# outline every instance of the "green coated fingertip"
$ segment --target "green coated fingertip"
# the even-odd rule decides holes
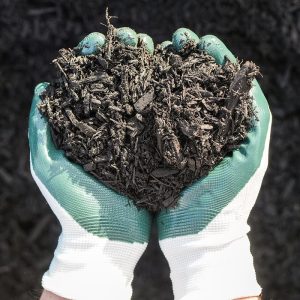
[[[105,43],[105,36],[101,33],[97,32],[93,32],[86,36],[78,45],[75,49],[78,49],[82,55],[87,55],[96,54]]]
[[[116,34],[117,38],[126,45],[136,47],[138,40],[138,38],[136,32],[132,29],[128,27],[120,27],[122,28],[118,28]]]
[[[172,42],[168,40],[163,42],[160,44],[160,45],[162,49],[166,48],[171,45],[172,45]]]
[[[199,49],[200,49],[206,52],[213,57],[214,57],[217,64],[222,65],[226,62],[226,56],[231,62],[236,63],[237,61],[236,57],[235,57],[220,39],[213,35],[206,35],[202,37],[201,37],[198,45]]]
[[[49,83],[47,82],[42,82],[38,84],[37,84],[34,90],[34,96],[35,96],[39,97],[47,88],[49,85]]]
[[[172,43],[176,50],[178,51],[182,50],[187,43],[191,41],[192,41],[197,45],[199,42],[199,38],[194,32],[189,29],[185,28],[178,28],[173,34],[172,39]]]
[[[153,39],[148,35],[144,33],[139,33],[138,35],[137,33],[138,41],[143,43],[147,51],[151,54],[153,54],[154,50],[154,46]]]

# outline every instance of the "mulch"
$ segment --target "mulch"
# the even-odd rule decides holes
[[[57,148],[63,150],[68,159],[82,166],[84,170],[112,189],[130,198],[136,206],[155,212],[176,206],[181,190],[209,173],[225,156],[229,155],[242,143],[256,118],[249,91],[253,80],[259,73],[258,67],[252,62],[246,62],[241,64],[228,61],[222,66],[216,64],[213,57],[197,48],[194,42],[187,43],[179,53],[170,46],[163,49],[158,44],[153,54],[149,53],[139,40],[137,47],[126,46],[118,40],[115,27],[107,20],[106,45],[94,55],[83,56],[74,48],[59,49],[59,56],[52,61],[57,74],[41,97],[42,101],[39,105],[39,109],[49,122],[53,141]]]
[[[138,32],[147,32],[158,43],[170,38],[175,29],[186,26],[201,35],[212,33],[222,39],[239,58],[255,61],[260,67],[264,77],[259,80],[270,104],[273,115],[273,123],[269,167],[256,205],[249,220],[252,227],[250,235],[258,279],[265,291],[266,299],[279,299],[295,300],[300,298],[300,262],[298,258],[300,249],[299,234],[300,227],[299,178],[300,110],[299,98],[300,52],[299,44],[300,34],[300,5],[298,0],[250,1],[237,1],[231,0],[214,2],[193,0],[189,1],[159,0],[155,2],[127,0],[122,1],[112,0],[109,4],[111,15],[118,15],[114,26],[130,26]],[[76,46],[78,41],[92,31],[105,31],[99,22],[104,19],[107,3],[103,1],[53,1],[5,0],[0,2],[0,61],[1,65],[0,78],[0,161],[0,286],[1,298],[24,300],[36,298],[40,290],[40,279],[50,262],[60,229],[58,224],[30,176],[28,159],[27,124],[33,88],[39,81],[50,81],[55,74],[50,63],[56,56],[59,48]],[[155,299],[166,300],[173,299],[168,266],[158,247],[156,231],[154,227],[150,245],[137,266],[133,283],[134,291],[133,299]]]

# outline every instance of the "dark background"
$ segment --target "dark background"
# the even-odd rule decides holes
[[[40,279],[50,262],[60,230],[58,223],[34,183],[29,172],[29,156],[27,138],[27,123],[33,88],[39,81],[50,81],[53,74],[53,67],[50,63],[61,47],[73,47],[90,31],[106,31],[100,22],[104,22],[105,6],[109,6],[111,15],[117,15],[114,26],[130,26],[138,32],[145,32],[151,35],[156,43],[171,38],[172,33],[179,27],[188,27],[201,35],[212,33],[222,39],[237,56],[246,60],[252,60],[260,66],[263,77],[259,80],[270,104],[273,115],[273,126],[269,166],[259,198],[249,220],[252,226],[251,239],[258,279],[265,291],[267,299],[300,300],[300,250],[299,143],[300,87],[299,83],[300,63],[300,0],[244,1],[187,1],[166,0],[154,1],[130,0],[95,1],[79,0],[74,1],[50,0],[0,0],[0,207],[0,299],[14,299],[27,300],[37,298],[40,292]],[[156,234],[154,229],[152,241],[137,267],[134,282],[134,299],[155,299],[162,300],[173,299],[168,266],[158,247]]]

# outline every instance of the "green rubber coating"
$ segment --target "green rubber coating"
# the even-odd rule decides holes
[[[201,36],[198,48],[206,52],[210,55],[214,57],[217,64],[222,65],[225,63],[227,57],[231,62],[236,63],[237,59],[225,45],[224,43],[215,36],[213,35],[206,35],[202,37]]]
[[[168,210],[160,213],[156,220],[159,232],[159,240],[198,233],[206,227],[221,211],[227,205],[228,205],[247,183],[260,165],[268,132],[271,125],[271,115],[267,101],[257,81],[253,80],[252,92],[258,116],[258,120],[239,149],[234,150],[232,156],[228,156],[221,161],[208,175],[182,191],[177,208]],[[225,55],[230,59],[234,59],[234,56],[220,40],[213,36],[205,36],[200,40],[205,41],[205,50],[216,59],[219,64],[224,63]]]
[[[172,45],[172,42],[168,40],[163,42],[160,44],[160,45],[163,50],[165,48]]]
[[[118,28],[116,34],[117,38],[126,45],[136,47],[137,45],[138,40],[136,32],[132,29],[128,27],[120,27],[122,28]]]
[[[102,48],[105,43],[105,36],[101,33],[97,32],[93,32],[86,36],[75,48],[76,49],[78,49],[82,55],[87,55],[96,54]]]
[[[41,115],[37,107],[40,100],[40,95],[47,87],[49,83],[41,83],[35,88],[35,92],[32,103],[29,122],[29,140],[31,160],[33,169],[36,175],[50,193],[56,200],[73,218],[80,225],[89,232],[97,236],[130,243],[136,242],[141,243],[148,242],[149,238],[152,218],[148,212],[142,209],[138,210],[132,203],[130,203],[128,198],[117,193],[104,185],[91,175],[85,172],[81,166],[73,163],[66,159],[62,150],[57,150],[52,141],[50,130],[47,120]]]
[[[178,28],[173,34],[172,39],[172,43],[174,47],[177,51],[179,51],[188,43],[186,42],[192,41],[197,45],[199,42],[199,38],[194,32],[189,29],[185,28]]]
[[[137,33],[138,40],[143,42],[144,45],[147,51],[151,54],[153,54],[154,50],[154,46],[153,39],[148,35],[144,33],[139,33],[138,35]]]

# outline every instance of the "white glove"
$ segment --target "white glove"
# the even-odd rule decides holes
[[[41,93],[47,88],[48,83],[42,83],[36,86],[30,115],[29,130],[31,173],[40,190],[62,226],[62,230],[54,256],[48,271],[43,276],[42,285],[45,289],[65,298],[77,300],[120,299],[130,299],[132,294],[131,284],[133,277],[133,272],[137,262],[147,246],[150,232],[151,220],[150,214],[144,210],[138,210],[133,204],[129,205],[128,198],[120,195],[106,187],[93,177],[85,172],[81,166],[74,164],[65,158],[63,151],[57,150],[52,142],[50,131],[47,121],[42,117],[37,107]],[[99,33],[92,33],[79,44],[83,54],[90,54],[104,44],[104,36]]]
[[[190,300],[194,299],[213,300],[227,300],[260,295],[262,289],[257,282],[249,242],[247,235],[250,229],[247,220],[258,195],[268,162],[268,153],[271,123],[271,114],[266,100],[257,82],[255,81],[251,90],[259,119],[240,148],[234,151],[232,156],[228,156],[205,177],[183,191],[177,208],[162,213],[158,216],[157,221],[159,232],[160,246],[169,262],[175,300]],[[202,37],[199,41],[199,47],[213,56],[218,64],[223,64],[225,57],[235,61],[234,56],[218,38],[209,35]],[[197,40],[192,32],[180,28],[173,36],[173,46],[178,49],[189,39]]]

